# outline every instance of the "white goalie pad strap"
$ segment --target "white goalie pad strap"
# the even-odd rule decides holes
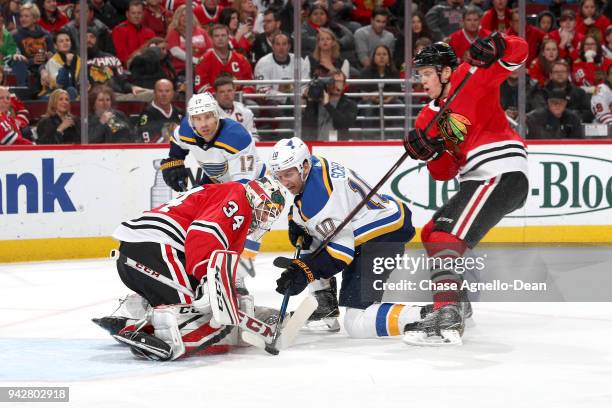
[[[207,279],[210,304],[214,320],[219,324],[224,325],[238,325],[240,321],[239,310],[235,288],[235,283],[239,254],[233,251],[217,250],[212,253],[207,268]]]
[[[119,304],[116,311],[113,315],[123,317],[130,319],[134,319],[138,320],[143,318],[146,314],[150,307],[148,302],[143,297],[138,294],[128,294],[125,298],[119,300]]]
[[[313,293],[317,291],[330,288],[330,279],[317,279],[308,285],[310,293]]]
[[[177,314],[179,310],[176,306],[161,306],[155,308],[153,311],[151,321],[155,331],[155,336],[169,344],[172,350],[172,361],[185,353],[185,348],[179,328],[179,325],[177,319]]]

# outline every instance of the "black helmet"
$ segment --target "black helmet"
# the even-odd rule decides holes
[[[458,63],[456,55],[451,46],[444,42],[437,42],[424,48],[415,56],[413,66],[416,68],[431,66],[441,69],[447,65],[453,69],[457,67]]]

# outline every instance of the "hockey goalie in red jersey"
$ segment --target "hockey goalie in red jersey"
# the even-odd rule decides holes
[[[239,256],[244,247],[247,234],[260,238],[269,229],[284,207],[284,198],[279,184],[274,180],[265,177],[243,184],[235,182],[206,185],[192,189],[161,206],[144,212],[141,217],[121,223],[112,236],[120,241],[117,269],[122,282],[137,294],[128,297],[121,307],[121,312],[93,321],[110,332],[118,341],[129,344],[135,354],[151,359],[160,360],[176,359],[185,353],[195,349],[201,350],[219,342],[236,326],[240,326],[240,309],[237,303],[242,303],[235,291],[236,268]],[[252,296],[247,302],[252,307]]]
[[[500,104],[500,84],[526,61],[529,45],[521,38],[495,32],[486,38],[476,39],[469,48],[466,62],[458,65],[456,56],[450,46],[444,43],[435,43],[421,50],[414,59],[414,67],[425,90],[432,101],[422,109],[416,120],[415,128],[409,131],[403,145],[411,158],[426,162],[430,175],[437,180],[448,180],[459,176],[460,190],[435,213],[430,222],[423,227],[421,234],[422,241],[429,257],[444,260],[461,257],[468,248],[472,248],[507,214],[523,206],[528,193],[527,152],[521,136],[511,129]],[[431,282],[437,290],[433,290],[434,310],[421,321],[406,325],[404,339],[408,344],[460,344],[464,328],[464,320],[473,313],[465,292],[461,291],[462,276],[451,268],[431,269]],[[440,119],[425,136],[424,130],[469,72],[473,72]],[[434,265],[449,265],[453,262],[434,262]]]

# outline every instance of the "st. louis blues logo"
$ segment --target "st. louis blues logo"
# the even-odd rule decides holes
[[[442,115],[442,116],[438,122],[438,126],[442,137],[456,144],[463,142],[468,131],[468,126],[472,125],[469,119],[462,115],[449,110]]]

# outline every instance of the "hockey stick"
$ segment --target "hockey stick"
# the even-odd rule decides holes
[[[370,200],[382,186],[393,174],[409,156],[407,151],[400,158],[375,186],[370,191],[362,200],[346,217],[334,230],[330,235],[326,237],[317,249],[312,253],[312,257],[318,256],[333,239],[353,218]],[[471,77],[476,72],[477,68],[473,65],[454,91],[447,99],[446,103],[428,124],[424,130],[424,134],[427,135],[431,129],[448,110],[450,105]]]
[[[290,291],[287,289],[284,295],[279,313],[279,316],[277,324],[272,340],[270,344],[266,345],[265,350],[269,353],[274,355],[278,355],[280,350],[276,347],[281,331],[281,327],[285,317],[288,304],[290,296]],[[294,255],[294,259],[299,258],[302,248],[303,238],[300,236],[298,239],[296,246],[296,250]]]
[[[258,348],[265,349],[267,344],[272,341],[272,337],[274,330],[272,327],[256,319],[252,316],[240,312],[240,321],[238,326],[243,330],[242,337],[246,342]],[[290,346],[292,341],[299,330],[317,307],[317,303],[313,296],[308,296],[297,308],[287,322],[287,325],[281,338],[281,344],[284,348]],[[110,254],[111,259],[118,260],[121,256],[126,265],[161,283],[195,299],[195,295],[193,291],[175,282],[156,271],[139,262],[132,259],[124,254],[121,254],[119,250],[113,249]],[[203,347],[200,346],[189,353],[190,355],[198,352]]]

